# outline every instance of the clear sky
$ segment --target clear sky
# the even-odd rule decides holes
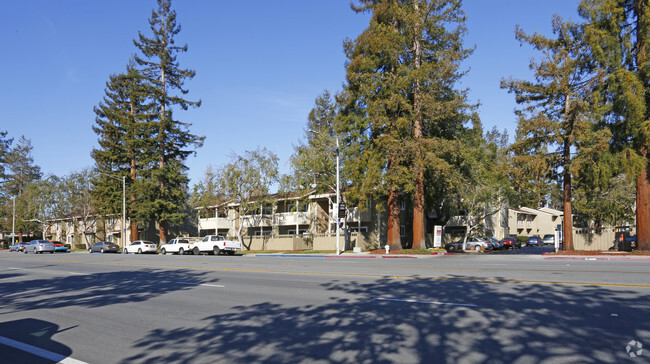
[[[345,72],[342,43],[345,38],[356,38],[368,25],[369,14],[356,14],[349,8],[349,0],[174,0],[172,4],[182,29],[177,39],[178,44],[188,43],[189,51],[179,56],[181,67],[196,70],[196,78],[186,83],[190,99],[204,101],[200,108],[176,113],[175,118],[192,124],[191,133],[206,136],[205,145],[187,160],[192,185],[199,181],[210,163],[216,169],[229,161],[229,155],[264,146],[279,155],[281,171],[286,173],[293,148],[303,136],[308,114],[316,97],[326,90],[335,93],[342,89]],[[22,0],[5,2],[0,17],[3,55],[0,59],[0,128],[17,140],[23,135],[32,141],[34,161],[45,174],[63,175],[94,165],[89,153],[97,144],[97,137],[92,130],[95,118],[93,109],[101,100],[110,74],[123,72],[130,57],[136,51],[133,41],[140,31],[150,37],[148,19],[156,5],[156,0]],[[485,131],[495,126],[515,135],[514,97],[498,87],[502,77],[530,78],[529,59],[536,55],[530,47],[521,45],[514,38],[515,25],[519,24],[528,32],[551,34],[551,16],[556,12],[566,19],[578,21],[577,0],[464,0],[468,30],[466,46],[476,46],[475,52],[463,66],[470,71],[460,87],[469,88],[471,101],[480,102],[479,114]]]

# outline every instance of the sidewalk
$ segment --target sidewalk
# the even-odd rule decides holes
[[[546,260],[577,260],[600,261],[650,261],[650,255],[633,255],[629,254],[625,255],[616,255],[616,253],[608,253],[610,254],[590,255],[560,255],[562,254],[554,255],[548,255],[544,254],[543,258]]]
[[[367,252],[356,253],[346,252],[339,255],[334,253],[320,254],[292,254],[280,253],[258,254],[248,254],[246,255],[271,257],[300,258],[371,258],[380,258],[403,259],[413,259],[435,257],[447,254],[445,253],[421,255],[415,254],[411,255],[405,254],[371,254]]]

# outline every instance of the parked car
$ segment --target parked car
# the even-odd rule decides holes
[[[462,250],[462,241],[458,241],[454,242],[451,242],[446,244],[444,248],[449,252],[457,251]]]
[[[34,240],[25,245],[24,249],[24,253],[30,253],[28,252],[37,253],[41,253],[45,252],[54,253],[55,248],[54,244],[49,241],[45,240]]]
[[[543,244],[546,245],[555,245],[555,235],[553,234],[545,234],[543,238]]]
[[[111,242],[107,242],[101,241],[94,244],[88,249],[90,254],[91,253],[95,252],[106,253],[116,253],[119,251],[119,247],[115,244]]]
[[[484,238],[474,237],[468,237],[467,240],[465,248],[467,250],[484,251],[493,249],[492,248],[492,246],[490,242]]]
[[[15,243],[11,245],[9,250],[12,251],[20,252],[24,250],[24,247],[26,243],[20,242],[15,242]]]
[[[125,254],[132,253],[142,254],[143,253],[157,253],[158,248],[156,244],[150,241],[143,240],[139,240],[133,242],[126,247],[125,247],[123,251]]]
[[[503,244],[505,249],[521,249],[521,243],[517,238],[511,237],[506,237],[501,241]]]
[[[533,237],[529,237],[526,241],[526,245],[529,246],[539,246],[544,243],[543,242],[542,239],[538,236],[531,236]]]
[[[69,245],[59,241],[50,241],[54,244],[55,248],[55,252],[67,252],[69,249]]]
[[[160,253],[164,255],[167,253],[182,255],[187,252],[191,252],[192,248],[189,240],[180,238],[176,238],[178,239],[173,239],[166,244],[163,244],[160,248]]]
[[[484,239],[489,241],[492,246],[492,249],[497,250],[499,250],[504,249],[504,245],[497,239],[492,237],[486,237],[482,239]]]

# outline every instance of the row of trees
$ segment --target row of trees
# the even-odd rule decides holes
[[[364,207],[369,202],[387,210],[387,243],[394,249],[402,249],[399,225],[411,225],[412,247],[424,248],[425,226],[444,224],[452,216],[464,210],[471,229],[482,227],[479,223],[505,205],[551,205],[565,210],[565,247],[571,248],[571,217],[609,223],[631,219],[635,200],[639,248],[648,249],[649,184],[648,177],[648,65],[646,45],[649,34],[647,0],[584,0],[579,6],[584,23],[565,22],[558,16],[553,19],[553,38],[517,30],[515,37],[539,50],[542,57],[529,64],[535,80],[503,79],[501,86],[516,95],[519,121],[513,145],[508,145],[509,135],[496,129],[484,133],[475,106],[457,85],[466,72],[460,66],[473,51],[464,46],[465,18],[461,0],[360,0],[352,4],[353,11],[371,13],[370,25],[356,39],[344,41],[347,73],[343,89],[334,95],[326,91],[318,97],[308,119],[304,140],[295,147],[289,175],[279,176],[277,155],[263,148],[232,156],[231,162],[215,171],[209,168],[203,181],[196,185],[190,200],[193,206],[204,206],[220,202],[239,202],[243,213],[259,207],[261,197],[269,194],[272,186],[280,185],[280,192],[297,191],[313,188],[331,191],[335,185],[335,154],[341,155],[343,185],[347,202]],[[137,236],[138,226],[153,220],[158,221],[160,240],[166,242],[168,225],[184,221],[188,194],[185,160],[204,139],[189,132],[189,124],[176,120],[176,112],[201,105],[185,98],[184,82],[195,76],[193,71],[180,68],[176,56],[188,49],[173,42],[180,29],[168,0],[160,0],[149,21],[152,37],[141,34],[134,43],[139,53],[130,60],[124,73],[110,76],[103,101],[95,109],[99,146],[91,152],[96,164],[92,192],[95,214],[120,214],[122,190],[113,178],[127,177],[132,236]],[[401,222],[400,205],[404,201],[412,207],[409,224]],[[334,150],[334,139],[340,140],[341,150]]]
[[[639,90],[634,94],[647,98],[647,82],[621,88],[621,82],[612,80],[616,73],[635,74],[636,64],[645,65],[632,55],[642,51],[645,5],[643,1],[583,1],[579,11],[588,21],[579,25],[564,21],[558,16],[553,19],[554,39],[516,29],[515,37],[540,51],[543,59],[530,63],[536,80],[502,80],[502,87],[514,93],[521,106],[514,144],[508,146],[508,134],[495,129],[484,134],[474,105],[467,100],[467,90],[458,90],[457,83],[464,74],[459,65],[472,53],[461,42],[465,30],[461,1],[441,0],[421,1],[405,0],[359,1],[352,6],[354,11],[372,13],[370,25],[358,38],[344,42],[347,72],[344,89],[333,97],[327,90],[316,99],[315,106],[309,116],[304,140],[296,147],[292,160],[292,175],[282,177],[281,189],[287,191],[305,189],[317,182],[316,188],[332,190],[335,183],[333,141],[336,136],[341,140],[343,182],[348,201],[362,206],[372,200],[380,208],[387,206],[387,241],[393,249],[401,249],[399,201],[408,201],[413,208],[411,218],[413,248],[424,247],[424,213],[430,213],[432,224],[443,224],[454,214],[464,210],[471,229],[481,227],[479,222],[498,211],[504,203],[541,207],[547,203],[564,210],[566,248],[572,249],[572,215],[586,221],[614,223],[633,220],[634,201],[631,179],[637,179],[637,221],[643,221],[641,208],[646,162],[643,111],[634,119],[625,113],[642,108],[639,103],[629,106],[629,90]],[[217,187],[220,198],[239,201],[242,197]],[[224,186],[225,169],[210,178],[214,186]],[[627,55],[614,64],[610,58],[615,54]],[[609,34],[608,47],[602,47],[604,34]],[[643,232],[640,228],[638,245],[643,248]],[[613,19],[614,24],[608,24],[602,19]]]
[[[424,215],[430,213],[432,224],[444,224],[452,214],[465,211],[470,227],[480,228],[479,221],[497,212],[504,203],[541,207],[547,203],[564,210],[565,248],[572,249],[572,216],[597,224],[637,221],[639,248],[648,249],[648,154],[648,62],[646,52],[648,33],[647,1],[613,0],[583,0],[579,10],[585,21],[580,24],[564,21],[557,15],[552,20],[554,37],[526,33],[518,27],[515,38],[539,50],[541,57],[530,64],[535,80],[503,79],[502,87],[512,92],[521,106],[517,113],[519,119],[514,143],[508,146],[508,134],[497,130],[484,133],[474,105],[468,102],[466,90],[457,89],[457,83],[464,74],[459,65],[472,53],[462,45],[465,19],[460,0],[361,0],[352,5],[353,11],[372,13],[369,27],[355,39],[344,42],[347,72],[344,88],[333,97],[326,91],[316,99],[315,107],[309,115],[305,140],[296,147],[292,160],[294,173],[288,185],[295,189],[307,186],[318,179],[322,188],[334,186],[334,165],[331,140],[336,136],[343,141],[343,177],[347,199],[362,206],[372,198],[379,207],[387,206],[387,242],[394,249],[401,249],[399,201],[408,201],[413,208],[410,215],[414,248],[424,247]],[[632,192],[636,181],[636,199]]]
[[[635,201],[638,248],[650,250],[650,181],[648,173],[648,143],[650,139],[650,100],[649,81],[650,61],[647,54],[648,40],[650,36],[650,3],[640,0],[582,0],[578,11],[585,21],[577,24],[555,16],[552,21],[554,38],[545,37],[537,33],[531,35],[518,28],[515,36],[523,43],[530,44],[542,54],[541,59],[530,64],[536,80],[503,80],[502,86],[515,94],[517,101],[523,107],[518,111],[519,119],[516,140],[511,149],[515,168],[520,174],[514,181],[524,188],[526,183],[536,185],[532,190],[542,194],[547,193],[544,179],[559,173],[562,186],[562,202],[564,214],[565,249],[573,249],[571,229],[574,201],[585,216],[599,225],[601,221],[611,221],[626,215]],[[627,198],[632,184],[636,184],[636,199]]]
[[[61,177],[53,176],[43,176],[40,167],[36,165],[31,153],[33,148],[30,140],[22,135],[15,144],[13,138],[7,137],[7,132],[3,131],[0,135],[0,179],[2,183],[0,190],[0,223],[3,231],[14,231],[21,242],[24,234],[45,237],[45,231],[54,219],[66,216],[74,216],[78,218],[75,222],[77,231],[84,233],[91,230],[93,222],[93,200],[90,193],[90,185],[92,178],[92,169],[87,169]]]

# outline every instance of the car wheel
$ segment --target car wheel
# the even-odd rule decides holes
[[[92,253],[92,249],[90,247],[88,250],[89,253]]]
[[[102,254],[106,252],[105,251],[104,248],[101,248],[100,250],[100,254],[101,252]]]
[[[195,247],[193,250],[193,254],[196,255],[200,255],[200,251],[198,247]]]
[[[184,255],[184,250],[183,248],[179,248],[178,255]]]
[[[447,248],[448,252],[449,250],[450,252],[455,250],[455,247],[452,245],[451,245]]]
[[[164,248],[161,249],[161,254],[164,255],[166,255],[166,249]]]
[[[480,245],[476,245],[474,248],[475,251],[481,251],[481,247]]]
[[[50,254],[53,254],[54,252],[55,251],[50,251]]]
[[[137,253],[140,254],[142,254],[142,250],[139,248]]]
[[[221,252],[219,248],[220,247],[214,246],[213,249],[213,254],[215,255],[219,255]]]

